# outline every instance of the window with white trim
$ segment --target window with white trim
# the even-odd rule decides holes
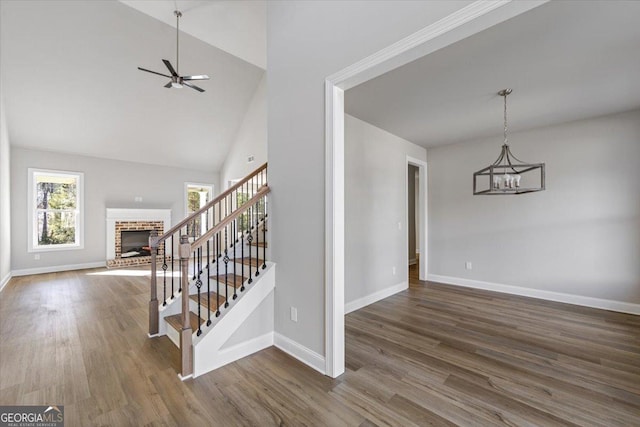
[[[30,214],[29,229],[29,252],[57,250],[83,249],[83,173],[29,168],[29,210]]]

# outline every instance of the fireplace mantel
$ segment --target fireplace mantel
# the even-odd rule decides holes
[[[171,226],[171,209],[141,209],[137,208],[133,209],[121,208],[106,208],[106,250],[107,266],[116,258],[116,223],[121,222],[147,222],[151,221],[156,222],[162,222],[164,231],[169,230]]]

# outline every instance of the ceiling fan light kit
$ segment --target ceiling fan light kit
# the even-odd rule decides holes
[[[513,195],[541,191],[545,190],[545,163],[526,163],[521,161],[512,154],[508,144],[507,131],[507,96],[512,93],[512,89],[504,89],[497,93],[504,98],[504,142],[500,154],[494,163],[478,171],[473,174],[473,195]],[[480,181],[485,181],[486,185],[481,185]],[[526,179],[522,176],[526,174]],[[488,178],[488,182],[484,178]]]
[[[138,67],[139,70],[169,78],[171,80],[163,87],[168,88],[175,88],[179,89],[185,86],[191,88],[200,92],[204,92],[205,90],[189,82],[189,81],[200,80],[209,80],[209,75],[203,75],[183,76],[179,75],[179,20],[182,15],[180,11],[176,10],[174,13],[176,17],[176,66],[175,70],[169,60],[163,59],[163,62],[171,74],[168,75],[140,67]]]

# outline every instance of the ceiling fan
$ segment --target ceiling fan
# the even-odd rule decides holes
[[[205,90],[189,82],[191,81],[198,80],[209,80],[209,75],[203,75],[183,76],[179,75],[179,20],[182,15],[181,11],[175,10],[174,13],[176,16],[176,68],[175,70],[169,60],[163,59],[163,62],[171,74],[168,75],[153,71],[138,66],[139,70],[169,78],[171,80],[163,87],[168,88],[181,88],[184,86],[194,89],[200,92],[204,92]]]

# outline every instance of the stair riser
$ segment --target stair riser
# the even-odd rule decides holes
[[[166,325],[166,335],[179,349],[180,347],[180,332],[169,325]],[[165,322],[164,319],[163,322]]]

